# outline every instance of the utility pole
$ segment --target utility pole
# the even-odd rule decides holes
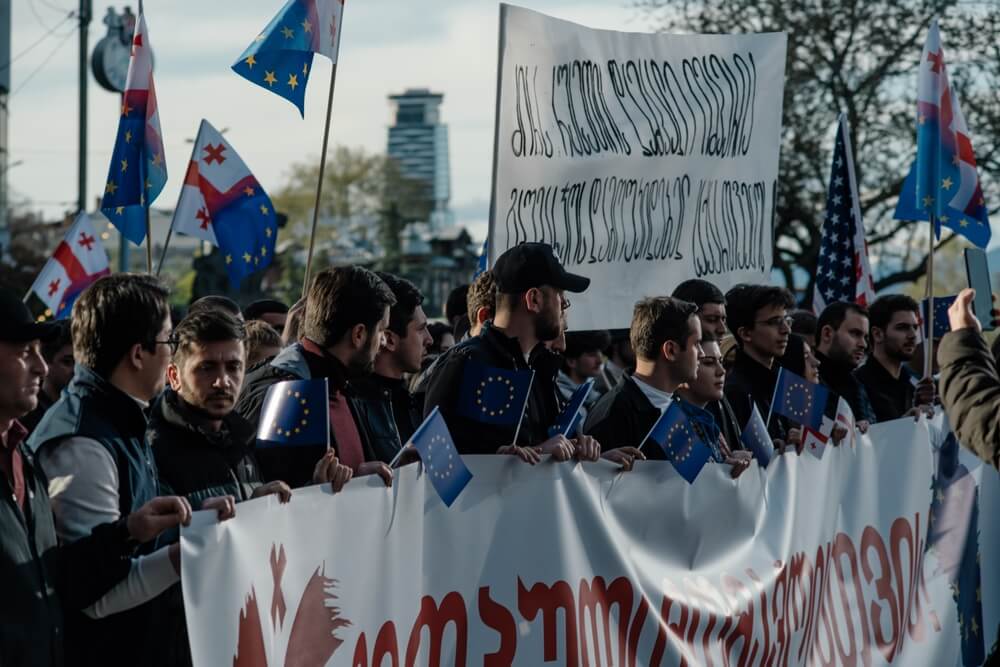
[[[79,101],[78,188],[78,212],[85,212],[87,204],[87,131],[88,127],[87,112],[88,58],[89,54],[88,35],[89,25],[92,18],[92,0],[80,0],[79,13]]]

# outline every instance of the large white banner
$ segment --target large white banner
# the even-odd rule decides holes
[[[990,517],[1000,506],[995,473],[965,456],[949,468],[947,484],[941,486],[926,422],[900,421],[877,426],[854,447],[829,448],[819,460],[810,455],[778,457],[766,471],[753,466],[737,480],[730,479],[727,466],[708,465],[690,486],[665,462],[644,462],[626,474],[605,462],[581,464],[545,462],[533,467],[506,456],[466,457],[475,478],[450,509],[443,505],[417,463],[398,471],[391,489],[372,478],[351,481],[339,495],[317,489],[297,491],[288,506],[267,498],[238,505],[237,518],[219,525],[211,513],[200,512],[182,533],[184,597],[195,665],[345,665],[560,665],[890,664],[939,666],[961,664],[961,636],[995,639],[999,586],[993,566],[982,567],[979,613],[960,608],[954,556],[968,541],[959,507],[979,485],[979,514]],[[977,540],[982,564],[996,563],[997,533],[986,520]],[[937,515],[934,531],[927,532],[930,509]],[[927,550],[927,536],[946,544]]]
[[[592,286],[569,315],[573,329],[628,328],[633,303],[644,296],[665,294],[685,278],[702,277],[724,288],[740,282],[765,282],[771,269],[786,46],[785,33],[730,35],[664,35],[596,30],[502,3],[500,14],[500,38],[493,193],[490,221],[490,263],[505,250],[523,241],[548,241],[569,269],[593,278]]]

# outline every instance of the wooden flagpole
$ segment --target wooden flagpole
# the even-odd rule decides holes
[[[159,277],[162,270],[169,245],[172,236],[173,228],[173,218],[172,218],[165,241],[157,267],[155,275]],[[149,229],[147,226],[147,234],[149,233]]]
[[[307,260],[302,292],[302,298],[306,296],[309,286],[311,276],[313,255],[321,200],[321,194],[322,190],[330,129],[337,69],[337,63],[333,63],[331,73],[325,127],[322,144],[322,148],[313,218],[308,249]]]

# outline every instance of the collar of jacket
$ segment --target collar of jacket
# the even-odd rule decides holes
[[[86,366],[77,363],[73,378],[65,392],[87,397],[99,401],[110,421],[121,426],[126,434],[134,435],[144,433],[147,425],[149,408],[144,406],[137,400]]]
[[[813,351],[820,363],[820,377],[828,380],[822,383],[831,386],[835,385],[842,386],[843,382],[848,382],[852,383],[856,381],[853,375],[854,368],[830,358],[817,350]]]
[[[492,346],[498,349],[511,358],[515,367],[520,369],[531,368],[541,375],[550,376],[554,378],[561,365],[561,356],[549,350],[543,343],[539,342],[530,352],[526,361],[517,337],[510,337],[494,326],[491,319],[484,324],[480,335]]]
[[[311,378],[324,377],[328,379],[331,391],[342,390],[350,386],[348,371],[345,365],[338,359],[309,339],[303,337],[300,342],[302,352],[309,369]]]
[[[360,397],[370,399],[375,397],[390,398],[403,395],[409,398],[410,394],[405,380],[382,376],[374,373],[352,380],[351,385]]]
[[[224,417],[222,428],[218,431],[213,431],[204,425],[210,420],[202,411],[186,402],[173,389],[167,389],[161,398],[154,406],[153,411],[158,413],[166,423],[178,429],[190,432],[196,438],[202,440],[210,446],[222,448],[235,444],[243,445],[253,440],[256,434],[252,424],[233,411]]]
[[[777,363],[773,363],[771,369],[763,365],[749,355],[741,348],[737,350],[734,362],[734,369],[739,371],[747,376],[755,386],[759,383],[766,386],[773,386],[776,380],[777,374]]]

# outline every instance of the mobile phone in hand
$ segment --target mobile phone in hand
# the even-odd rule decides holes
[[[994,330],[992,294],[990,275],[986,253],[980,248],[967,248],[964,252],[968,283],[969,287],[975,289],[975,297],[973,303],[973,310],[984,331],[990,331]]]

